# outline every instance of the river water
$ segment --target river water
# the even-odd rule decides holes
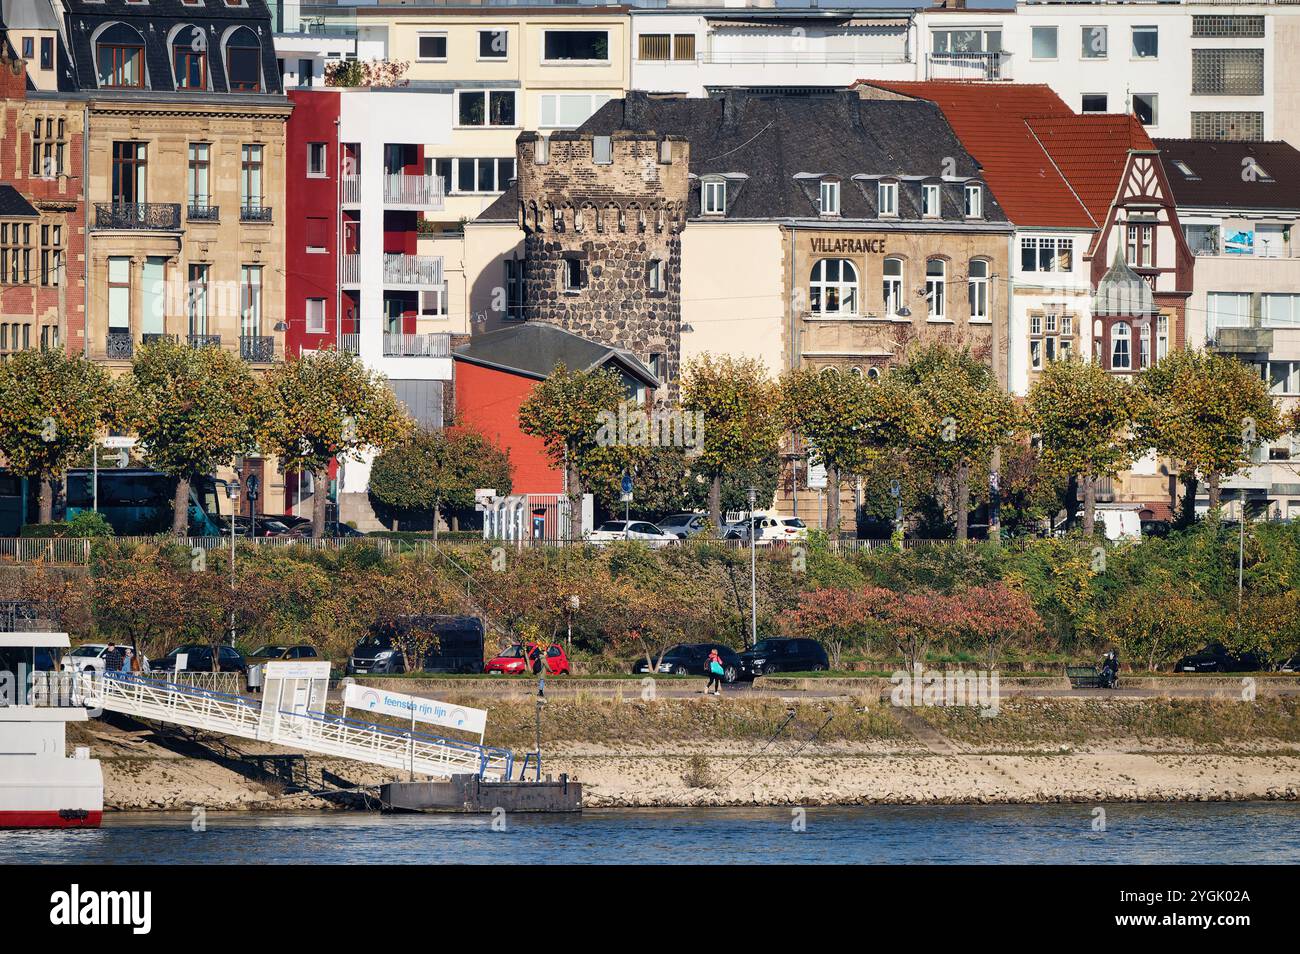
[[[210,814],[199,820],[186,813],[106,815],[101,830],[0,832],[0,861],[14,863],[254,864],[259,863],[593,863],[647,864],[668,863],[1300,863],[1300,803],[1124,804],[1109,805],[961,806],[879,806],[807,809],[802,818],[791,808],[720,809],[589,810],[578,816],[509,816],[494,823],[490,816],[246,813]],[[1105,831],[1093,830],[1103,819]]]

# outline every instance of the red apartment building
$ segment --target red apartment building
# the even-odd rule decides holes
[[[340,91],[329,88],[292,89],[288,94],[295,107],[287,125],[286,224],[286,356],[337,346],[339,331],[339,225],[341,156],[338,141]]]

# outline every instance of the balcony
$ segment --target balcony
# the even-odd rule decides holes
[[[215,206],[201,205],[190,204],[187,209],[187,221],[192,222],[199,222],[214,223],[219,222],[219,207]]]
[[[133,230],[176,231],[180,229],[180,205],[176,203],[96,203],[94,207],[95,215],[95,228],[103,230]]]
[[[446,333],[404,334],[393,334],[385,333],[383,337],[384,357],[450,357],[450,335]]]
[[[784,65],[807,66],[862,65],[904,65],[912,62],[910,56],[905,52],[894,53],[882,51],[786,50],[704,51],[689,60],[659,58],[655,59],[637,58],[637,64],[677,66],[687,63],[715,65]]]
[[[1272,328],[1254,327],[1229,327],[1210,328],[1212,348],[1220,353],[1236,356],[1243,359],[1253,358],[1257,360],[1266,359],[1273,346],[1273,332]]]
[[[191,334],[187,336],[187,343],[191,348],[217,347],[221,347],[222,337],[218,334]]]
[[[256,205],[247,205],[240,208],[240,221],[243,223],[253,223],[268,224],[272,222],[272,211],[271,207]]]
[[[342,334],[339,338],[339,350],[343,352],[356,355],[360,353],[360,334]]]
[[[276,356],[275,339],[271,336],[240,336],[240,355],[242,359],[251,363],[268,364],[274,362]]]
[[[927,79],[988,80],[1011,80],[1011,54],[1006,52],[952,52],[948,53],[931,53],[926,56]]]
[[[429,209],[441,209],[444,203],[443,184],[442,176],[395,174],[386,174],[384,178],[384,202],[388,204],[420,206]]]
[[[384,254],[384,285],[439,286],[443,285],[443,265],[441,256],[428,256],[401,254]]]
[[[341,258],[341,268],[340,283],[346,285],[358,285],[360,281],[360,254],[343,254]]]
[[[118,331],[109,331],[106,336],[105,357],[110,360],[129,360],[133,354],[133,336],[129,330],[120,330]]]
[[[361,184],[360,175],[343,175],[341,181],[341,202],[345,204],[360,204]]]

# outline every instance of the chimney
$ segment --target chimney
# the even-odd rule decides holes
[[[721,126],[723,130],[734,129],[739,124],[748,101],[748,93],[743,90],[727,90],[723,96],[723,113]]]
[[[624,117],[623,128],[643,132],[649,124],[649,96],[645,91],[631,90],[626,93],[624,101]]]

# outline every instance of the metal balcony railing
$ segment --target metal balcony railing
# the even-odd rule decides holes
[[[222,336],[218,334],[191,334],[187,336],[187,342],[190,347],[198,348],[207,347],[221,347]]]
[[[129,331],[108,331],[106,338],[106,344],[105,357],[109,359],[131,359],[133,352],[133,334]]]
[[[107,230],[180,230],[180,205],[176,203],[96,203],[94,207],[95,213],[95,228]]]
[[[342,284],[360,284],[360,254],[345,254],[341,256],[341,271],[340,280]]]
[[[385,333],[383,337],[384,356],[389,357],[448,357],[450,353],[450,335],[446,333],[404,334],[393,334]]]
[[[190,204],[187,209],[187,220],[193,222],[219,222],[219,206],[214,206]]]
[[[396,285],[441,286],[443,282],[443,265],[441,256],[427,256],[400,254],[384,254],[384,284]]]
[[[384,202],[392,204],[419,205],[428,208],[441,209],[444,201],[442,176],[398,174],[386,174],[384,178]]]
[[[272,222],[272,208],[267,206],[255,205],[241,206],[240,213],[240,221],[251,223],[268,223]]]
[[[339,336],[339,350],[346,353],[355,354],[360,354],[360,334],[343,334]]]
[[[240,335],[240,355],[243,360],[253,363],[272,363],[275,359],[275,339],[271,336],[252,336]]]
[[[349,204],[355,204],[361,201],[360,197],[361,189],[360,176],[356,175],[343,175],[341,181],[341,202]]]
[[[926,59],[928,79],[995,80],[1011,80],[1011,54],[1006,52],[952,52],[950,53],[928,53]]]

